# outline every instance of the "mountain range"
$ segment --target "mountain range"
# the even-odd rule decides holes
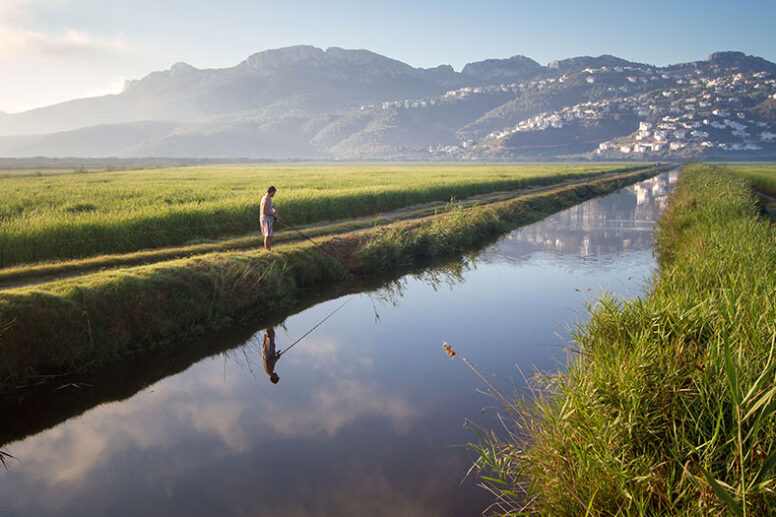
[[[198,69],[182,62],[127,83],[120,94],[75,100],[16,114],[0,113],[0,156],[148,157],[373,160],[657,159],[687,158],[766,159],[776,157],[776,64],[738,52],[718,52],[701,61],[658,67],[610,56],[584,56],[550,62],[546,67],[523,55],[466,64],[459,73],[448,65],[420,69],[369,51],[297,46],[257,52],[232,68]]]

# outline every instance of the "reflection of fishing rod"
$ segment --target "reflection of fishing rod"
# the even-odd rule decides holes
[[[284,350],[278,353],[276,357],[279,357],[301,341],[332,316],[346,305],[353,298],[349,298],[314,326],[302,336],[291,344]]]

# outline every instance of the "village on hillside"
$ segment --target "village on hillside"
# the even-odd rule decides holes
[[[752,107],[770,99],[776,102],[776,77],[765,72],[705,73],[701,69],[672,72],[646,67],[604,67],[525,82],[460,88],[435,97],[389,101],[380,104],[362,106],[361,110],[404,110],[425,109],[457,102],[473,102],[477,97],[511,95],[517,98],[550,89],[562,92],[564,88],[585,88],[597,99],[566,106],[527,117],[512,125],[478,133],[477,129],[458,132],[458,143],[430,146],[427,153],[435,158],[474,159],[507,154],[529,135],[536,142],[554,130],[559,138],[549,139],[543,145],[552,147],[553,142],[588,136],[598,141],[585,140],[590,157],[606,159],[647,159],[695,156],[725,153],[769,151],[776,152],[776,129],[773,122],[762,116]],[[612,122],[614,129],[591,132],[590,128],[603,122]]]

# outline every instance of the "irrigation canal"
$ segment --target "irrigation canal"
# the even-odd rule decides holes
[[[274,325],[276,350],[285,348],[330,315],[328,319],[273,364],[261,360],[266,324],[229,335],[209,336],[223,351],[175,368],[177,358],[161,357],[130,370],[171,369],[144,384],[136,371],[111,372],[109,376],[61,385],[44,400],[29,400],[17,411],[0,416],[0,445],[17,459],[6,459],[7,470],[0,466],[0,516],[88,515],[447,516],[477,516],[491,501],[490,496],[464,477],[474,455],[461,444],[477,439],[464,420],[496,428],[496,402],[479,392],[487,387],[461,360],[449,360],[441,347],[444,340],[475,364],[503,393],[524,388],[523,374],[561,370],[568,350],[570,326],[585,316],[585,305],[604,289],[618,297],[633,297],[645,287],[655,266],[652,254],[652,229],[678,172],[674,171],[600,199],[592,200],[511,233],[480,253],[449,265],[402,278],[376,290],[325,301]],[[280,381],[269,381],[273,368]],[[13,442],[4,430],[14,428]]]

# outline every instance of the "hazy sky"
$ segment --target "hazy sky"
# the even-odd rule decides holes
[[[660,65],[704,59],[711,51],[738,50],[776,62],[776,0],[714,0],[590,1],[572,0],[388,1],[292,0],[256,1],[152,0],[0,0],[0,111],[13,112],[74,98],[119,92],[125,79],[135,79],[183,60],[199,68],[231,67],[256,51],[298,44],[310,44],[320,47],[365,48],[420,68],[448,64],[459,70],[466,62],[523,54],[545,64],[550,60],[583,55],[613,54],[626,59]]]

